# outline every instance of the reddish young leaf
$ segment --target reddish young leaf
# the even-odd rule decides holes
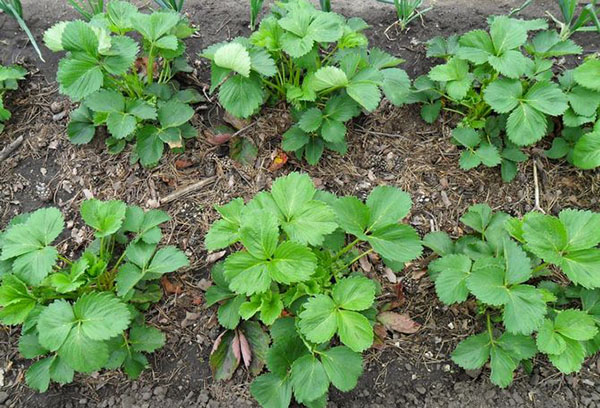
[[[250,366],[252,359],[252,352],[250,346],[250,345],[247,340],[246,337],[242,331],[238,331],[239,337],[239,342],[242,359],[243,362],[245,367],[247,368]]]
[[[238,330],[235,330],[233,339],[231,345],[231,349],[233,353],[233,354],[238,361],[241,361],[240,340]]]
[[[218,337],[209,358],[209,363],[215,380],[228,380],[232,377],[240,362],[239,340],[234,331],[227,330]],[[238,339],[236,344],[236,339]]]

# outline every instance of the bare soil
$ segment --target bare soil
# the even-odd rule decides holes
[[[354,121],[349,132],[350,148],[347,156],[328,153],[316,168],[291,158],[284,168],[273,173],[267,170],[290,120],[284,110],[270,107],[253,119],[256,123],[243,134],[260,148],[253,166],[241,167],[228,158],[227,146],[212,146],[203,139],[201,131],[214,125],[224,113],[217,105],[208,103],[198,108],[195,121],[200,137],[188,142],[186,153],[166,155],[159,166],[150,170],[128,165],[127,152],[115,157],[106,153],[101,138],[83,147],[72,146],[65,135],[69,111],[74,107],[58,92],[54,77],[59,56],[45,49],[46,64],[39,61],[14,22],[0,15],[0,38],[6,50],[0,57],[3,63],[25,63],[32,74],[17,92],[8,95],[6,103],[14,115],[0,136],[0,149],[21,135],[26,139],[22,146],[0,165],[0,228],[16,214],[50,205],[57,206],[73,223],[58,245],[76,253],[90,237],[76,213],[82,200],[89,194],[101,199],[119,199],[142,206],[194,182],[215,176],[214,184],[163,207],[172,217],[165,234],[169,242],[182,247],[191,258],[191,267],[169,278],[184,288],[181,294],[167,296],[149,312],[148,318],[167,333],[168,344],[150,358],[152,366],[135,382],[119,372],[102,372],[89,376],[77,376],[75,383],[62,387],[54,385],[46,394],[35,394],[24,385],[24,372],[29,364],[17,352],[18,329],[0,325],[0,408],[11,407],[162,407],[233,407],[256,406],[247,389],[252,378],[240,368],[231,382],[214,382],[207,362],[212,343],[219,333],[215,310],[201,305],[204,284],[210,275],[202,238],[217,215],[212,207],[239,196],[247,198],[268,187],[274,178],[291,171],[309,172],[319,187],[340,194],[353,194],[363,197],[379,184],[399,186],[412,194],[414,206],[408,220],[422,234],[441,229],[456,237],[463,233],[458,219],[471,204],[484,202],[496,209],[519,215],[531,210],[534,203],[533,162],[539,167],[542,208],[551,214],[569,206],[599,211],[600,175],[595,171],[580,172],[562,161],[548,161],[538,148],[528,151],[533,159],[521,165],[519,176],[510,185],[502,182],[498,169],[459,170],[458,151],[449,141],[452,116],[430,126],[421,121],[416,107],[397,108],[385,103],[373,115]],[[407,266],[394,283],[378,272],[382,266],[374,263],[372,273],[384,286],[382,302],[397,301],[397,312],[407,313],[423,327],[412,336],[389,332],[384,345],[366,353],[366,370],[356,389],[348,393],[330,392],[330,408],[370,407],[600,407],[600,359],[591,358],[578,375],[562,376],[543,359],[535,361],[533,375],[519,371],[513,385],[504,391],[490,384],[487,370],[468,374],[451,362],[449,355],[460,340],[483,327],[470,305],[447,308],[437,300],[432,285],[424,272],[431,257],[427,252],[423,258]],[[372,27],[368,33],[372,43],[408,61],[403,66],[411,76],[427,72],[430,62],[425,59],[424,42],[433,36],[460,33],[484,25],[487,15],[506,13],[521,1],[434,0],[435,8],[405,34],[384,30],[395,21],[392,7],[373,1],[333,0],[333,8],[344,15],[363,17]],[[209,78],[207,63],[197,60],[196,54],[209,44],[249,33],[246,1],[227,0],[188,0],[187,11],[199,34],[188,42],[188,53],[197,68],[189,81],[203,85]],[[61,0],[23,0],[29,24],[40,40],[42,32],[57,21],[77,17]],[[555,2],[538,0],[521,14],[526,17],[541,17]],[[575,35],[588,53],[598,51],[599,35]],[[180,159],[192,164],[183,170],[175,164]]]

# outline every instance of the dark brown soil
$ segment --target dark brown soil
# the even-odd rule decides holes
[[[6,101],[14,116],[0,136],[0,149],[22,134],[26,138],[22,146],[0,165],[0,227],[16,214],[50,205],[58,206],[73,223],[59,245],[76,252],[79,238],[89,239],[89,231],[83,230],[76,209],[89,193],[101,199],[116,198],[145,207],[167,194],[199,180],[216,175],[216,181],[208,187],[163,207],[173,218],[166,229],[169,242],[183,247],[193,264],[170,279],[183,285],[183,294],[168,296],[149,312],[148,318],[167,333],[168,344],[151,358],[152,367],[137,381],[130,381],[120,372],[103,372],[90,376],[78,376],[73,384],[62,387],[54,386],[43,396],[26,389],[23,376],[28,364],[17,352],[18,329],[0,326],[0,407],[231,407],[256,406],[247,390],[252,378],[240,369],[231,382],[213,382],[207,360],[213,341],[219,334],[215,311],[194,304],[203,296],[202,286],[209,274],[202,238],[216,215],[212,207],[238,196],[248,198],[269,186],[273,179],[294,169],[309,173],[321,189],[364,197],[375,185],[386,184],[398,186],[411,193],[415,204],[408,220],[421,234],[441,229],[455,236],[462,234],[458,219],[469,205],[480,201],[515,215],[531,210],[534,203],[533,160],[522,165],[518,178],[511,184],[502,183],[498,169],[459,170],[457,149],[449,142],[451,116],[433,126],[423,124],[415,107],[396,108],[384,103],[376,113],[351,125],[349,155],[327,154],[317,168],[291,159],[283,169],[273,174],[267,170],[280,143],[280,135],[289,125],[289,119],[281,109],[266,109],[244,134],[259,146],[259,155],[253,166],[239,167],[227,157],[227,147],[212,147],[201,138],[188,142],[186,154],[165,156],[159,167],[149,170],[127,164],[127,152],[117,157],[106,154],[101,139],[82,147],[72,146],[64,133],[71,104],[57,92],[54,76],[59,56],[45,49],[46,64],[39,62],[14,22],[2,16],[0,36],[7,51],[1,57],[2,63],[26,62],[33,75]],[[407,267],[394,284],[378,273],[385,290],[383,301],[393,300],[399,286],[405,299],[396,311],[408,314],[423,327],[414,335],[389,334],[383,347],[367,352],[365,373],[356,389],[348,393],[331,392],[329,407],[554,407],[600,407],[600,363],[596,357],[588,360],[580,374],[564,377],[542,359],[535,362],[532,376],[520,371],[512,387],[502,391],[489,383],[487,371],[467,374],[451,362],[449,354],[461,339],[482,327],[468,307],[445,307],[438,301],[425,272],[429,254]],[[404,67],[412,77],[427,71],[423,42],[435,35],[446,35],[484,26],[487,15],[505,13],[521,3],[513,1],[485,2],[438,0],[421,25],[418,21],[404,34],[384,30],[395,20],[392,7],[369,0],[364,2],[332,1],[335,10],[349,16],[361,16],[373,26],[369,33],[372,43],[407,60]],[[552,214],[567,206],[599,211],[600,174],[576,170],[565,163],[545,159],[537,148],[530,150],[540,172],[541,207]],[[190,59],[209,44],[247,34],[247,2],[228,0],[188,0],[187,8],[191,21],[198,26],[198,36],[188,43]],[[30,25],[38,38],[53,23],[76,15],[61,1],[23,1]],[[222,113],[216,105],[201,106],[194,120],[200,131],[212,125]],[[541,17],[555,2],[538,0],[522,14],[526,17]],[[576,36],[587,52],[598,51],[599,35]],[[196,77],[200,82],[208,81],[207,63],[198,61]],[[176,159],[185,159],[193,165],[180,171],[175,164]],[[61,104],[58,113],[51,110],[50,104]]]

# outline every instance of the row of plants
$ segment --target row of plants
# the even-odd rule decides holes
[[[564,210],[556,217],[534,212],[517,219],[484,205],[473,205],[460,220],[472,233],[453,241],[445,232],[432,232],[421,239],[413,228],[401,222],[411,210],[411,196],[395,187],[379,186],[363,202],[352,196],[340,197],[317,189],[306,174],[293,173],[275,180],[270,190],[259,193],[246,203],[240,197],[216,209],[221,216],[208,231],[204,244],[208,251],[231,249],[225,260],[214,265],[211,274],[214,283],[205,294],[207,308],[218,304],[217,317],[224,330],[217,338],[209,360],[216,380],[229,380],[241,364],[256,376],[249,390],[262,407],[288,407],[293,399],[309,407],[325,407],[331,385],[344,393],[354,388],[363,370],[363,354],[375,340],[374,327],[383,302],[378,299],[382,291],[376,276],[367,276],[355,265],[361,258],[374,253],[396,273],[407,263],[421,256],[423,244],[440,256],[429,264],[429,275],[443,304],[475,302],[483,331],[461,341],[451,355],[454,362],[465,369],[477,369],[489,362],[493,384],[507,388],[519,367],[531,373],[535,356],[543,353],[558,370],[566,374],[580,371],[584,359],[600,351],[600,281],[595,273],[600,259],[600,214],[589,211]],[[52,381],[64,384],[72,381],[75,372],[89,373],[102,369],[122,369],[133,379],[149,364],[145,355],[164,345],[165,337],[157,328],[145,323],[144,311],[162,297],[157,279],[189,264],[183,252],[172,246],[157,248],[161,240],[160,225],[170,218],[160,210],[147,211],[116,201],[86,200],[81,207],[81,218],[92,230],[95,238],[77,259],[69,259],[52,245],[65,227],[60,211],[51,207],[16,217],[0,235],[0,322],[21,327],[19,350],[24,357],[36,360],[25,374],[28,386],[44,392]]]
[[[305,0],[275,3],[251,36],[212,45],[200,55],[211,62],[211,93],[218,92],[219,103],[234,117],[247,118],[258,113],[263,106],[286,102],[296,123],[283,134],[282,148],[313,165],[317,164],[326,148],[344,155],[348,151],[346,123],[362,113],[374,112],[384,95],[394,106],[419,102],[423,119],[432,124],[444,111],[461,117],[453,134],[453,142],[463,149],[459,165],[466,170],[482,165],[490,167],[500,166],[503,180],[511,181],[518,172],[518,164],[528,159],[526,147],[534,145],[550,134],[555,135],[552,147],[545,152],[549,158],[563,158],[583,169],[596,168],[600,163],[597,122],[600,63],[592,56],[576,69],[560,72],[556,58],[581,54],[582,49],[568,37],[594,19],[586,7],[576,19],[575,9],[561,4],[565,19],[578,21],[558,32],[549,29],[546,20],[521,20],[506,16],[490,17],[488,31],[476,30],[447,38],[436,37],[428,42],[427,57],[444,60],[427,74],[412,81],[399,66],[403,61],[377,48],[369,48],[364,31],[369,26],[360,18],[345,18],[335,13],[319,10]],[[105,140],[110,153],[120,153],[130,141],[134,145],[129,159],[148,167],[158,164],[166,145],[177,153],[185,149],[185,139],[196,137],[198,133],[188,121],[194,116],[193,104],[205,100],[195,89],[182,89],[175,77],[177,73],[191,71],[184,58],[185,46],[183,40],[193,33],[188,20],[174,10],[181,10],[182,2],[147,15],[128,2],[116,0],[108,3],[100,2],[87,9],[75,6],[87,21],[60,22],[43,35],[48,49],[67,52],[60,64],[57,78],[62,92],[81,104],[72,114],[67,134],[75,144],[87,143],[94,137],[97,126],[106,126],[110,137]],[[262,3],[252,3],[254,22]],[[137,33],[143,40],[139,44],[127,33]]]
[[[216,380],[229,379],[242,363],[256,377],[249,390],[263,407],[288,407],[293,399],[309,407],[325,407],[331,385],[344,392],[354,389],[363,369],[363,353],[372,346],[382,290],[375,275],[366,276],[356,265],[364,256],[375,255],[395,273],[421,255],[423,244],[440,256],[428,266],[439,299],[446,304],[475,302],[485,330],[462,341],[451,355],[454,362],[467,370],[490,364],[492,383],[508,387],[519,365],[530,372],[535,356],[542,353],[563,373],[578,372],[585,358],[599,352],[600,281],[594,272],[600,262],[600,213],[565,209],[556,217],[533,212],[519,219],[477,204],[460,219],[473,233],[454,240],[440,231],[421,238],[413,228],[401,222],[411,210],[411,196],[395,187],[377,186],[364,201],[317,190],[308,175],[293,173],[274,181],[271,187],[246,203],[241,197],[215,209],[221,216],[204,237],[207,251],[228,250],[229,256],[211,269],[214,284],[206,292],[206,306],[218,305],[217,316],[223,331],[215,343],[209,361]],[[506,16],[490,17],[489,30],[475,30],[460,36],[431,39],[427,56],[444,60],[426,75],[411,81],[397,58],[367,44],[365,21],[319,10],[304,0],[276,3],[251,36],[211,46],[201,54],[211,61],[211,92],[218,91],[220,104],[235,117],[250,117],[266,104],[287,103],[296,122],[283,136],[282,148],[316,165],[326,148],[343,154],[347,151],[346,123],[363,112],[375,111],[384,95],[392,104],[421,103],[423,120],[434,122],[444,110],[461,117],[452,138],[462,148],[461,167],[500,166],[504,180],[514,179],[518,163],[527,159],[523,147],[535,144],[551,133],[559,134],[546,154],[585,168],[596,168],[599,153],[600,61],[592,57],[576,68],[556,74],[555,57],[580,54],[582,49],[563,32],[550,31],[545,20],[520,20]],[[32,388],[45,392],[51,382],[71,383],[74,374],[121,368],[133,379],[149,364],[145,355],[163,346],[166,337],[155,327],[145,323],[144,312],[162,296],[156,280],[189,264],[183,252],[172,246],[160,247],[160,225],[170,219],[163,211],[143,209],[116,201],[87,200],[81,205],[81,217],[94,233],[94,241],[74,260],[52,246],[63,230],[65,221],[58,210],[50,208],[16,217],[0,235],[0,322],[21,327],[19,350],[24,357],[35,360],[25,378]],[[196,90],[181,88],[174,75],[191,70],[184,59],[185,39],[194,33],[187,18],[170,9],[144,14],[129,2],[114,0],[83,16],[86,21],[60,22],[45,33],[44,41],[51,50],[65,52],[57,76],[61,92],[81,104],[72,114],[67,133],[74,143],[91,142],[99,126],[107,127],[109,152],[117,153],[134,144],[130,160],[149,167],[158,164],[165,146],[181,152],[187,138],[195,137],[193,104],[204,99]]]

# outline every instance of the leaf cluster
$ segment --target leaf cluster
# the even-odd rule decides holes
[[[562,128],[559,136],[554,138],[551,148],[545,152],[547,156],[554,159],[563,158],[577,167],[584,169],[592,169],[600,166],[600,122],[598,118],[600,110],[600,61],[592,56],[575,69],[565,71],[559,78],[560,84],[568,100],[569,106],[562,117]]]
[[[132,3],[121,1],[111,1],[106,8],[106,12],[94,15],[89,22],[77,21],[58,23],[45,32],[44,39],[46,45],[55,52],[66,51],[65,57],[60,61],[57,76],[60,92],[81,103],[80,107],[72,112],[67,134],[74,144],[89,143],[95,135],[97,126],[106,126],[110,136],[105,141],[109,151],[116,154],[122,151],[129,141],[135,144],[130,158],[132,163],[139,161],[146,167],[157,165],[162,155],[165,143],[172,149],[179,151],[184,148],[184,139],[195,137],[197,132],[189,122],[195,112],[190,105],[204,99],[197,91],[190,89],[182,90],[173,78],[176,73],[190,71],[184,56],[185,46],[183,40],[193,33],[188,21],[178,13],[171,11],[159,11],[148,14],[141,13]],[[128,33],[137,34],[141,39],[140,43],[136,42]]]
[[[600,351],[599,319],[600,281],[597,270],[600,260],[600,251],[597,247],[600,240],[600,214],[581,210],[564,210],[556,217],[535,212],[528,213],[520,220],[502,212],[493,213],[489,206],[479,204],[471,207],[460,221],[475,232],[453,241],[443,232],[431,233],[424,238],[423,243],[441,257],[429,264],[429,275],[435,283],[436,292],[441,301],[448,305],[464,302],[471,298],[477,302],[479,313],[485,317],[487,330],[461,341],[452,354],[453,361],[464,369],[478,369],[489,361],[491,368],[491,381],[502,388],[509,385],[518,366],[531,367],[531,360],[539,353],[545,354],[554,366],[564,373],[578,372],[585,358]],[[562,285],[551,279],[557,273],[562,274],[569,285]]]
[[[11,112],[4,107],[3,96],[8,90],[16,90],[18,87],[18,81],[24,79],[28,72],[23,68],[19,66],[14,65],[12,66],[0,66],[0,134],[4,128],[4,122],[10,119],[12,115]]]
[[[597,9],[596,0],[592,0],[588,2],[579,9],[580,3],[576,0],[557,0],[562,19],[557,18],[547,11],[548,14],[560,29],[561,38],[566,39],[575,33],[581,31],[596,31],[600,33],[600,22],[598,18],[600,11]]]
[[[393,104],[402,105],[411,85],[407,73],[396,67],[403,61],[377,49],[368,49],[368,41],[363,32],[368,26],[361,18],[346,19],[335,13],[318,10],[306,0],[294,0],[286,3],[276,3],[269,15],[263,19],[258,30],[248,38],[236,38],[233,42],[216,44],[206,49],[201,56],[211,60],[211,92],[218,88],[220,104],[232,115],[245,118],[255,114],[263,104],[285,101],[291,105],[296,124],[283,135],[283,150],[294,152],[300,158],[304,158],[311,164],[316,164],[326,148],[343,154],[347,152],[346,122],[364,110],[370,112],[378,107],[383,93]]]
[[[459,114],[462,118],[452,140],[464,150],[460,162],[462,169],[471,169],[482,164],[489,167],[500,165],[503,179],[510,182],[517,174],[517,163],[526,160],[527,156],[519,148],[537,143],[550,131],[552,117],[563,115],[569,107],[569,99],[554,78],[553,69],[555,57],[581,53],[583,49],[570,40],[562,40],[556,31],[547,30],[547,23],[543,20],[519,20],[505,16],[491,17],[488,31],[474,30],[459,36],[454,35],[448,38],[435,37],[428,42],[427,56],[444,59],[445,63],[433,67],[427,75],[417,78],[414,82],[409,101],[422,103],[421,114],[424,120],[431,123],[437,119],[442,109]],[[537,32],[529,39],[530,32]]]
[[[373,339],[373,326],[376,312],[375,297],[379,290],[377,283],[353,269],[352,265],[362,257],[375,252],[394,270],[399,270],[407,262],[419,256],[422,250],[419,236],[410,226],[399,223],[410,212],[411,202],[408,194],[396,188],[384,186],[375,188],[364,203],[354,197],[339,197],[317,190],[306,174],[292,173],[274,181],[270,192],[261,192],[246,204],[241,198],[216,208],[222,218],[214,223],[205,239],[206,248],[212,251],[234,246],[238,249],[212,269],[214,285],[205,293],[208,306],[219,303],[218,316],[220,324],[227,329],[210,359],[217,378],[229,378],[241,360],[248,362],[242,351],[258,349],[258,358],[263,358],[269,372],[258,377],[251,386],[252,394],[263,407],[289,406],[293,394],[297,401],[308,406],[325,406],[330,383],[343,392],[353,389],[362,371],[362,352],[371,346]],[[249,341],[250,346],[244,348],[241,337],[250,338],[247,324],[257,321],[270,328],[271,346],[263,339]],[[256,365],[253,373],[260,373],[263,365]],[[243,358],[235,358],[239,346]],[[346,244],[346,236],[351,236],[350,243]]]
[[[0,233],[0,322],[7,325],[22,325],[18,351],[27,359],[38,359],[28,369],[25,376],[27,384],[38,391],[46,391],[51,380],[63,384],[71,382],[75,372],[90,373],[104,368],[115,369],[122,367],[131,378],[137,378],[149,364],[144,353],[153,352],[164,344],[165,336],[156,328],[145,324],[143,311],[161,298],[161,288],[156,282],[162,275],[188,265],[187,257],[177,247],[169,246],[157,249],[162,236],[160,225],[169,220],[168,215],[160,210],[143,211],[140,207],[126,205],[119,201],[86,200],[81,207],[81,217],[94,232],[95,239],[75,261],[61,254],[53,244],[64,230],[64,218],[57,208],[46,208],[14,218],[6,230]]]

